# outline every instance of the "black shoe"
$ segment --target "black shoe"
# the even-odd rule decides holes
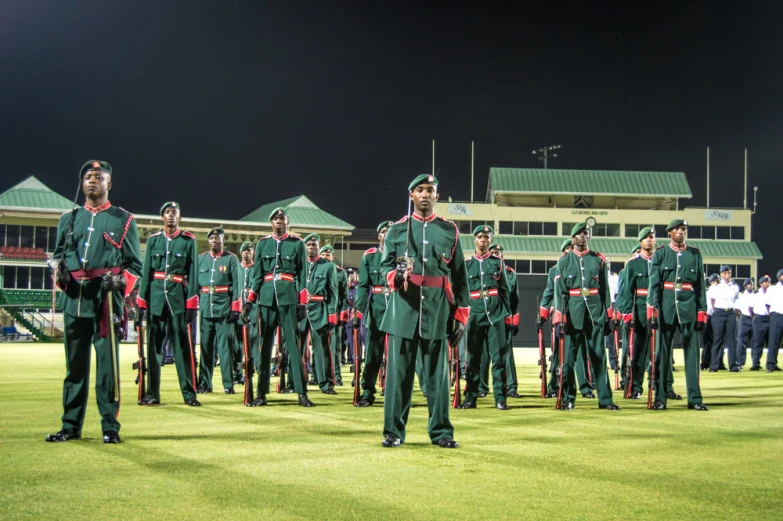
[[[514,391],[507,394],[507,398],[522,398],[522,396],[517,393],[518,392]]]
[[[390,448],[399,447],[402,443],[400,438],[394,435],[390,434],[385,437],[381,444],[385,448]]]
[[[751,371],[760,371],[760,366],[753,366],[748,370]]]
[[[351,383],[351,387],[355,387],[356,383],[356,381],[355,376],[353,379],[352,377]]]
[[[497,410],[508,410],[509,408],[504,400],[500,402],[497,402],[495,406]]]
[[[465,398],[465,399],[462,404],[458,405],[457,409],[476,409],[477,407],[475,399],[471,398]]]
[[[287,388],[280,392],[283,394],[292,394],[296,391],[292,388]]]
[[[144,397],[140,404],[138,405],[149,406],[156,406],[160,405],[160,401],[156,399],[151,397]]]
[[[635,392],[631,394],[631,399],[632,399],[636,400],[641,399],[642,393],[638,392]]]
[[[244,385],[245,381],[245,377],[243,375],[242,377],[234,380],[234,384],[237,385]]]
[[[719,369],[709,369],[710,374],[711,373],[714,373],[719,371]]]
[[[587,394],[583,394],[582,396],[587,399],[595,399],[596,397],[596,395],[592,392],[588,392]]]
[[[600,405],[599,404],[599,409],[606,410],[620,410],[619,406],[613,403],[610,404]]]
[[[555,392],[550,392],[545,395],[546,400],[547,399],[555,398],[557,397],[557,393]]]
[[[479,392],[477,396],[479,397],[477,398],[483,398],[487,396],[487,392]]]
[[[232,394],[236,394],[234,389],[235,388],[232,387],[224,389],[224,393],[228,395]]]
[[[255,407],[266,406],[267,404],[267,400],[266,396],[260,396],[258,397],[247,404],[248,407]]]
[[[653,410],[664,410],[666,409],[666,405],[661,401],[655,401],[655,402],[652,407]]]
[[[308,381],[308,385],[317,385],[317,382],[315,378],[312,378]]]
[[[422,391],[422,393],[425,398],[427,397],[427,393]]]
[[[672,370],[674,372],[678,372],[679,370],[675,367],[673,365]]]
[[[572,402],[563,402],[561,405],[560,411],[561,410],[573,410],[574,408],[574,403]]]
[[[385,390],[381,390],[380,393],[379,393],[381,397],[385,396]]]
[[[667,399],[678,400],[682,400],[682,396],[675,393],[676,392],[670,391],[672,392],[667,392],[666,395]]]
[[[727,367],[723,364],[721,364],[718,369],[720,371],[726,371],[727,369]]]
[[[104,431],[103,436],[103,442],[106,444],[116,444],[121,442],[118,432],[114,431]]]
[[[774,368],[774,371],[783,371],[783,369],[782,369],[776,365]]]
[[[185,404],[192,407],[197,407],[201,406],[201,403],[194,397],[188,398],[190,399],[185,400]]]
[[[373,405],[375,400],[374,396],[365,396],[367,397],[363,397],[354,405],[357,407],[369,407]]]
[[[330,395],[337,395],[337,392],[332,388],[327,388],[328,389],[321,391],[325,394]]]
[[[688,409],[696,410],[701,411],[708,411],[708,407],[703,404],[688,404]]]
[[[735,368],[730,369],[730,372],[737,373],[741,372],[741,369],[737,367]]]
[[[340,387],[344,386],[343,382],[340,380],[338,381],[337,381],[335,385]]]
[[[199,387],[197,390],[197,394],[205,394],[212,393],[212,391],[213,390],[202,387]]]
[[[774,372],[774,369],[766,369],[767,374],[768,373],[770,373]]]
[[[163,365],[169,365],[174,364],[174,359],[170,357],[166,358],[165,358],[163,362]]]
[[[700,371],[704,371],[708,369],[708,367],[706,366],[701,365],[699,366],[700,370]]]
[[[77,440],[81,437],[79,433],[75,433],[71,431],[64,429],[54,434],[50,434],[46,436],[45,441],[50,442],[65,442],[71,440]]]
[[[437,445],[441,448],[447,448],[451,449],[459,447],[458,443],[454,440],[450,438],[445,438],[437,441],[433,441],[432,444]]]
[[[299,394],[299,400],[298,402],[300,406],[305,407],[314,407],[315,405],[314,403],[310,401],[306,394]]]

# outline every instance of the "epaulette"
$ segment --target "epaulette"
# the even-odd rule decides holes
[[[289,232],[288,234],[288,238],[289,237],[296,239],[302,240],[302,237],[292,232]]]
[[[226,250],[224,250],[224,253],[232,256],[237,257],[233,252]]]
[[[271,234],[260,238],[259,241],[268,239],[272,238],[272,235]]]
[[[514,269],[507,265],[505,266],[506,270],[513,272],[514,272]]]
[[[210,253],[209,251],[206,251],[204,252],[198,255],[200,256],[198,257],[206,255]]]
[[[346,271],[343,268],[336,264],[335,265],[336,269],[342,271]]]
[[[182,230],[181,235],[195,240],[196,238],[194,234],[190,232],[184,231],[183,232]]]
[[[127,214],[131,216],[133,216],[134,215],[130,212],[124,209],[123,207],[117,206],[112,205],[113,208],[116,208]]]
[[[365,251],[363,255],[366,255],[375,253],[379,250],[375,247],[372,247]]]
[[[408,217],[409,216],[404,216],[403,218],[393,223],[394,224],[398,224],[405,223],[407,221]]]
[[[698,253],[700,253],[700,251],[697,247],[691,246],[689,246],[691,249]]]
[[[159,232],[154,233],[149,236],[150,238],[155,236],[162,235],[163,233],[162,229],[161,231],[157,231]]]
[[[640,257],[640,254],[636,253],[637,254],[633,254],[631,258],[630,257],[629,262],[632,260],[636,259],[636,258]]]
[[[608,260],[604,255],[597,251],[594,251],[595,254],[605,262],[608,262]]]
[[[656,250],[660,250],[660,249],[665,247],[667,245],[660,245],[662,246],[658,246],[656,249]]]

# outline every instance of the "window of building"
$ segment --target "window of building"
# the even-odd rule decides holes
[[[49,228],[45,227],[37,226],[35,229],[35,238],[34,247],[46,249],[48,246],[48,232]]]
[[[57,228],[55,227],[50,227],[49,229],[48,240],[48,251],[54,251],[56,247],[57,235]]]
[[[561,228],[563,237],[564,236],[571,236],[571,231],[573,228],[577,223],[562,223],[562,228]]]
[[[749,265],[737,265],[735,268],[736,277],[744,279],[745,278],[749,278],[751,275],[751,270]]]
[[[745,238],[745,228],[743,227],[730,227],[730,238],[733,240],[744,240]]]
[[[531,268],[530,273],[535,274],[548,274],[546,263],[546,261],[540,260],[531,260]]]
[[[543,235],[543,222],[529,222],[528,225],[528,234],[531,235],[538,236]]]
[[[20,245],[20,225],[6,225],[6,246],[11,246],[16,247]]]
[[[530,274],[530,260],[526,259],[517,259],[515,262],[515,272],[523,274]]]
[[[714,264],[708,264],[705,266],[706,272],[706,276],[708,277],[713,274],[719,274],[720,272],[720,266],[722,265]]]
[[[30,271],[30,267],[17,266],[16,273],[16,289],[29,289]]]
[[[631,237],[636,238],[640,231],[643,226],[636,224],[625,224],[625,237]]]
[[[44,289],[51,290],[53,289],[53,275],[51,271],[46,268],[44,268],[44,278],[43,276],[44,284]]]
[[[20,239],[20,246],[25,247],[33,247],[35,231],[33,226],[21,226]]]
[[[16,286],[16,266],[5,266],[3,269],[3,288],[8,289],[14,289]]]
[[[725,226],[716,226],[716,239],[727,240],[731,238],[731,232],[730,234],[731,227]]]
[[[656,224],[655,226],[654,224],[655,233],[656,237],[661,238],[667,238],[668,234],[666,230],[667,225],[665,224]]]
[[[546,271],[548,275],[550,269],[556,266],[557,262],[556,260],[548,260],[550,261],[546,261]]]
[[[620,224],[604,223],[598,223],[591,231],[592,237],[620,237]]]
[[[700,239],[701,237],[701,233],[702,227],[700,226],[689,226],[688,228],[687,237],[693,239]]]
[[[557,223],[555,222],[544,222],[543,225],[543,235],[548,236],[557,236]]]
[[[4,224],[0,225],[0,246],[5,246],[6,244],[6,226],[7,225]]]
[[[514,222],[514,235],[523,235],[525,236],[530,235],[529,230],[529,222]]]
[[[40,290],[44,288],[44,282],[45,274],[44,272],[45,268],[35,267],[30,268],[30,289]]]
[[[498,230],[495,231],[499,234],[512,235],[513,233],[514,223],[511,221],[499,221]]]
[[[460,234],[465,234],[470,235],[472,231],[471,225],[471,221],[456,221],[457,224],[459,229]]]
[[[619,274],[624,268],[625,267],[625,263],[620,261],[610,261],[610,265],[609,267],[610,271]]]
[[[715,227],[713,226],[703,226],[701,229],[701,239],[713,240],[716,238],[715,235]]]

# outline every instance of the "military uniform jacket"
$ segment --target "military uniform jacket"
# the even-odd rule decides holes
[[[241,312],[241,275],[237,258],[232,252],[224,251],[214,256],[210,250],[198,256],[198,283],[200,295],[199,307],[202,318],[226,318],[231,311]]]
[[[347,293],[348,289],[348,276],[344,269],[339,266],[336,266],[338,300],[338,320],[345,322],[349,320],[348,311],[349,305]]]
[[[305,270],[306,277],[305,282],[305,287],[307,291],[307,319],[312,329],[319,330],[327,326],[327,322],[336,325],[337,321],[338,298],[337,279],[335,264],[321,257],[317,257],[314,261],[307,260]]]
[[[509,310],[510,314],[505,320],[506,324],[513,326],[519,326],[519,302],[518,281],[516,273],[514,269],[506,265],[505,266],[506,279],[509,287],[509,302],[510,306]]]
[[[567,299],[567,318],[571,325],[578,330],[584,329],[586,315],[594,326],[602,326],[607,319],[611,318],[611,303],[608,284],[608,270],[607,261],[603,254],[588,249],[580,254],[575,251],[570,252],[562,256],[557,262],[557,273],[555,277],[555,292],[559,300],[564,295]],[[557,309],[556,316],[563,311]]]
[[[466,266],[470,295],[470,316],[469,325],[474,326],[488,326],[505,320],[510,314],[509,291],[504,266],[501,260],[487,253],[481,256],[475,254],[466,260]]]
[[[643,252],[633,256],[627,263],[622,273],[615,307],[616,312],[622,315],[624,320],[628,321],[632,318],[625,319],[625,315],[632,315],[638,320],[645,324],[646,310],[646,304],[649,286],[649,275],[652,265],[652,257],[647,257]]]
[[[363,319],[363,324],[367,327],[371,327],[377,330],[382,322],[391,294],[391,289],[382,270],[383,250],[376,248],[371,248],[364,252],[359,271],[359,279],[356,298],[357,315]]]
[[[541,299],[539,310],[540,315],[545,320],[549,318],[550,312],[553,312],[555,308],[554,291],[554,283],[557,272],[557,266],[552,266],[548,272],[546,286]]]
[[[272,234],[260,239],[256,246],[252,279],[252,287],[248,296],[249,301],[265,307],[271,307],[287,305],[308,304],[307,296],[305,264],[306,254],[304,244],[299,237],[286,233],[281,238]]]
[[[380,328],[384,332],[411,340],[417,333],[421,338],[435,340],[445,339],[447,335],[447,322],[452,311],[455,319],[467,325],[469,313],[469,297],[464,255],[459,243],[459,233],[455,223],[433,215],[423,218],[413,213],[411,218],[406,217],[390,226],[385,239],[381,271],[393,291]],[[406,234],[410,225],[410,236],[407,251],[409,257],[413,258],[413,268],[408,281],[408,288],[395,288],[393,284],[397,258],[406,256]]]
[[[104,300],[101,288],[101,278],[107,271],[124,276],[126,282],[125,297],[132,292],[140,274],[142,265],[139,239],[136,222],[130,213],[108,202],[100,207],[95,208],[86,205],[65,213],[60,219],[57,232],[57,242],[54,254],[55,259],[64,258],[65,266],[71,274],[71,279],[65,287],[61,287],[63,294],[60,300],[63,312],[75,317],[93,317],[101,315]],[[68,234],[72,217],[74,219],[72,236]],[[115,309],[115,314],[121,314],[122,309]]]
[[[243,306],[248,300],[248,296],[252,286],[252,276],[254,267],[254,263],[250,263],[249,265],[244,265],[242,261],[239,261],[240,285],[240,299]],[[250,316],[255,316],[254,312],[256,308],[256,304],[252,304]]]
[[[663,321],[668,324],[673,324],[678,317],[681,324],[693,323],[697,321],[706,322],[706,315],[707,306],[702,258],[700,251],[693,247],[685,245],[679,249],[671,243],[656,249],[652,260],[647,301],[647,316],[652,316],[652,308],[657,308]]]
[[[161,231],[154,234],[147,240],[139,291],[137,298],[137,304],[140,309],[147,309],[155,316],[161,316],[166,307],[172,315],[183,313],[188,309],[197,310],[199,305],[198,266],[195,237],[191,233],[178,230],[170,236]]]

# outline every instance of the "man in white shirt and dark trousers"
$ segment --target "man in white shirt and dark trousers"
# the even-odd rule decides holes
[[[780,342],[783,335],[783,268],[777,272],[778,283],[770,288],[766,293],[767,299],[766,303],[770,313],[769,330],[769,338],[766,365],[766,372],[781,371],[777,364],[777,358]]]
[[[711,298],[714,309],[711,322],[713,331],[712,358],[709,372],[718,372],[723,359],[724,345],[728,352],[729,367],[731,372],[740,372],[736,362],[736,350],[734,345],[736,338],[736,328],[735,303],[738,297],[739,289],[731,280],[731,268],[727,265],[722,265],[720,271],[721,280],[713,291]]]
[[[748,278],[743,281],[743,290],[736,301],[735,310],[739,320],[738,324],[736,361],[740,372],[744,367],[746,360],[747,349],[752,338],[752,309],[755,298],[755,293],[753,289],[754,284],[752,279]]]
[[[768,344],[769,336],[769,311],[766,304],[767,298],[767,293],[769,289],[771,280],[769,276],[765,275],[759,279],[759,290],[754,294],[752,311],[753,331],[753,339],[751,351],[751,358],[752,362],[751,371],[760,371],[760,361],[764,345]]]
[[[713,330],[711,323],[714,310],[712,303],[712,296],[714,289],[717,285],[719,278],[719,274],[713,273],[707,278],[709,285],[706,292],[707,306],[707,321],[702,334],[702,355],[700,367],[701,370],[706,370],[710,367],[712,356]]]

